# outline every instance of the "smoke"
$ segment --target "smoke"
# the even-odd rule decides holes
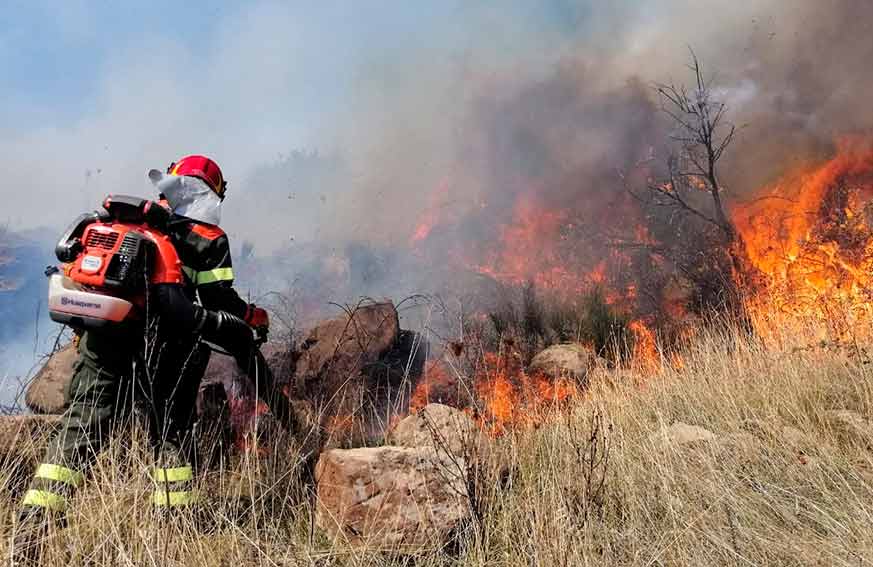
[[[58,329],[50,322],[46,309],[46,297],[47,287],[42,271],[51,260],[52,238],[43,230],[33,230],[15,234],[0,226],[0,313],[3,317],[0,321],[0,405],[10,402],[20,389],[20,379],[24,378],[39,357],[50,350]]]
[[[235,246],[255,251],[237,273],[254,298],[283,287],[296,289],[316,305],[368,295],[389,295],[465,289],[469,278],[455,269],[472,261],[495,268],[494,244],[519,217],[519,198],[535,209],[563,211],[580,264],[593,265],[605,249],[586,242],[585,226],[594,223],[621,224],[621,176],[644,159],[664,159],[669,127],[659,111],[652,82],[687,82],[688,45],[699,55],[741,131],[721,170],[731,200],[740,200],[798,160],[826,156],[841,135],[870,132],[873,121],[869,100],[872,4],[861,0],[752,0],[730,3],[713,0],[671,0],[606,2],[558,0],[533,3],[518,1],[497,4],[469,2],[330,4],[317,8],[292,3],[258,2],[216,13],[208,26],[116,30],[120,46],[102,59],[82,110],[62,119],[21,121],[0,128],[0,167],[4,172],[5,221],[15,228],[45,225],[60,228],[79,210],[92,208],[106,192],[149,194],[145,172],[188,152],[208,153],[220,161],[231,183],[223,221]],[[92,14],[78,15],[72,35],[100,33]]]

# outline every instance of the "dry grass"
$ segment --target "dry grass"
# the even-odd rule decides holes
[[[208,473],[201,483],[209,503],[197,517],[161,517],[146,506],[150,486],[146,478],[149,459],[138,439],[117,443],[100,459],[86,488],[77,498],[65,529],[53,531],[46,547],[45,565],[546,565],[866,565],[873,559],[873,426],[864,420],[873,415],[870,368],[859,347],[804,342],[813,335],[798,326],[768,334],[768,345],[746,342],[728,334],[702,337],[685,352],[683,369],[666,368],[653,377],[628,371],[599,374],[587,398],[538,429],[501,437],[496,453],[507,474],[479,483],[480,515],[467,529],[457,550],[412,558],[352,550],[331,543],[311,527],[312,503],[293,469],[294,451],[276,451],[277,457],[230,464],[224,473]],[[25,485],[29,463],[8,463],[0,477],[2,552],[7,557],[14,507]],[[660,431],[676,421],[701,426],[716,434],[713,440],[685,444],[669,443]],[[846,409],[863,417],[855,423],[832,413]]]

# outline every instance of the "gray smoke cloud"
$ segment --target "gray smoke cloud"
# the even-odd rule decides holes
[[[750,0],[728,3],[717,0],[592,1],[551,0],[543,2],[404,4],[336,4],[315,10],[292,4],[259,1],[220,15],[219,32],[196,49],[154,31],[114,55],[102,73],[91,111],[66,123],[34,127],[0,126],[0,167],[4,172],[2,220],[15,230],[39,225],[60,228],[80,210],[92,208],[106,192],[149,194],[146,172],[188,152],[203,152],[217,157],[231,182],[223,223],[237,247],[246,240],[260,259],[242,279],[255,296],[285,284],[320,289],[321,296],[342,301],[356,295],[409,293],[459,279],[448,265],[452,249],[485,250],[511,216],[519,195],[533,191],[544,204],[570,210],[581,218],[605,217],[619,185],[617,172],[654,153],[661,154],[669,130],[658,110],[651,82],[687,81],[688,45],[694,48],[730,108],[730,120],[743,127],[722,170],[731,199],[740,199],[800,159],[828,154],[837,138],[848,133],[870,134],[873,118],[869,97],[873,4],[862,0]],[[415,260],[410,242],[423,219],[448,228],[431,230],[417,247],[440,248],[442,264]]]
[[[192,150],[216,155],[232,182],[226,222],[231,232],[254,241],[261,251],[274,250],[289,238],[341,237],[361,232],[387,240],[404,237],[410,214],[422,212],[442,178],[470,169],[462,148],[480,133],[469,128],[477,109],[498,105],[573,68],[581,84],[573,95],[589,101],[622,96],[633,84],[686,78],[687,46],[692,45],[722,87],[736,123],[748,125],[737,147],[746,160],[781,162],[741,148],[745,142],[784,153],[853,129],[868,128],[872,116],[865,96],[871,47],[867,25],[873,7],[861,0],[840,0],[836,2],[754,0],[730,5],[718,1],[578,2],[556,1],[537,3],[510,2],[495,6],[446,3],[442,8],[332,6],[312,14],[291,4],[263,2],[222,15],[218,41],[205,41],[202,54],[157,34],[116,54],[103,72],[92,113],[64,124],[2,131],[0,158],[4,172],[5,221],[15,227],[63,224],[74,210],[90,207],[106,192],[149,192],[144,172]],[[283,157],[298,148],[342,156],[345,171],[321,182],[318,202],[295,202],[306,184],[281,168]],[[608,125],[589,132],[584,107],[575,117],[577,146],[563,147],[562,162],[596,160],[589,156],[622,151]],[[479,172],[467,172],[463,194],[471,202],[494,189],[479,182]],[[775,133],[790,135],[786,143],[768,143]],[[371,219],[371,227],[340,221],[363,218]],[[626,128],[616,108],[616,133]],[[275,179],[264,175],[264,169],[278,165]]]

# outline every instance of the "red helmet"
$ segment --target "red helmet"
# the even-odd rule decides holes
[[[183,176],[190,176],[198,178],[205,182],[223,200],[227,184],[223,177],[221,170],[217,163],[210,158],[200,155],[190,155],[180,159],[176,162],[171,163],[167,170],[168,174]]]

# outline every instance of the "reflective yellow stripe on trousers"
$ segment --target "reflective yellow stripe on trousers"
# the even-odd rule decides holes
[[[33,506],[47,508],[56,511],[64,511],[67,507],[67,502],[64,496],[47,491],[41,490],[30,489],[26,493],[22,503],[23,506]]]
[[[193,470],[191,466],[182,466],[184,467],[168,468],[155,468],[152,472],[152,479],[157,482],[165,483],[176,482],[185,482],[193,480]]]
[[[35,474],[35,477],[47,480],[61,482],[76,487],[80,486],[84,477],[82,473],[66,467],[58,465],[44,463],[39,465]]]
[[[191,491],[173,491],[169,492],[164,490],[156,490],[153,495],[153,503],[155,506],[176,507],[188,505],[196,503],[197,499],[196,495]]]

